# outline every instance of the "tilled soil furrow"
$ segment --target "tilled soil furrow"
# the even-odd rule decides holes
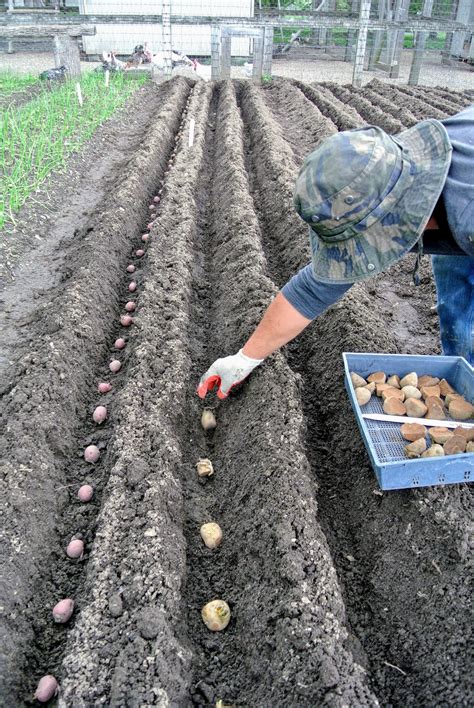
[[[138,303],[133,346],[125,386],[115,401],[117,416],[113,442],[109,445],[108,458],[112,466],[90,559],[80,615],[70,635],[62,667],[63,675],[61,705],[185,705],[190,677],[191,650],[183,610],[182,588],[186,569],[186,546],[183,534],[183,510],[180,470],[184,460],[180,441],[185,419],[186,382],[190,365],[188,335],[190,301],[192,292],[193,254],[190,244],[194,234],[196,211],[194,197],[196,178],[203,156],[204,137],[211,87],[201,82],[190,96],[185,127],[175,161],[167,176],[159,213],[152,230],[144,280]],[[188,147],[190,119],[195,119],[194,144]]]
[[[376,484],[354,421],[343,385],[342,351],[397,351],[401,341],[392,334],[379,310],[378,298],[389,290],[385,273],[377,292],[372,281],[353,288],[340,303],[332,308],[292,347],[291,363],[302,375],[305,394],[303,400],[308,432],[306,438],[307,450],[319,487],[317,498],[322,522],[341,581],[348,614],[352,652],[367,669],[375,691],[382,703],[394,705],[445,702],[463,705],[468,694],[466,657],[467,577],[468,525],[463,517],[473,512],[467,487],[409,491],[393,494],[374,494]],[[277,145],[264,145],[259,152],[254,144],[249,168],[260,176],[252,182],[256,189],[254,196],[259,205],[265,203],[267,189],[273,192],[273,209],[259,209],[261,232],[271,234],[271,242],[264,237],[265,250],[273,279],[282,284],[292,273],[292,262],[285,260],[285,245],[292,244],[296,251],[300,245],[299,231],[288,217],[283,198],[289,185],[271,182],[270,176],[281,169],[275,157],[285,151],[278,141]],[[411,270],[399,265],[392,273],[396,280],[405,279],[407,288]],[[246,125],[251,133],[256,112],[247,115]],[[449,666],[449,679],[441,667],[444,660]],[[411,340],[405,331],[404,352]],[[420,337],[426,326],[420,318]],[[435,554],[444,561],[441,570]]]
[[[434,107],[428,107],[425,101],[414,96],[408,97],[396,86],[373,80],[370,84],[371,89],[378,94],[386,98],[391,100],[394,104],[399,106],[405,103],[409,103],[411,112],[415,115],[418,121],[431,117],[442,121],[446,116],[445,112],[441,111]]]
[[[306,84],[300,81],[294,80],[293,84],[299,88],[302,92],[319,110],[324,116],[328,118],[335,124],[339,131],[344,131],[360,127],[366,123],[361,116],[351,107],[345,105],[334,96],[328,92],[331,98],[326,94],[326,90],[316,84],[312,85]]]
[[[338,98],[344,103],[354,107],[357,111],[369,125],[376,125],[380,127],[390,134],[395,134],[402,131],[404,127],[403,123],[399,120],[392,117],[363,97],[363,96],[353,92],[352,89],[330,82],[326,82],[322,85],[327,88]]]
[[[94,213],[68,254],[63,282],[41,301],[35,322],[29,322],[30,353],[19,361],[16,378],[11,389],[3,398],[3,424],[2,455],[6,495],[4,521],[2,527],[2,654],[4,658],[0,679],[2,699],[11,705],[20,703],[32,688],[39,672],[56,669],[66,634],[52,624],[51,610],[53,605],[80,582],[82,563],[66,559],[65,550],[72,528],[89,540],[93,531],[94,511],[84,509],[76,499],[77,483],[81,477],[97,478],[99,494],[103,479],[102,467],[96,472],[81,459],[90,429],[89,417],[97,400],[97,375],[109,350],[119,313],[119,288],[125,286],[124,273],[133,237],[139,239],[138,225],[143,222],[154,185],[163,173],[165,162],[189,87],[186,81],[180,80],[172,86],[165,103],[157,108],[154,120],[141,147],[129,163],[127,173],[117,180],[115,191]],[[25,659],[28,663],[28,678],[23,677]],[[107,433],[98,431],[97,442]],[[33,634],[40,637],[39,642],[32,642]]]
[[[401,122],[406,127],[410,127],[417,122],[417,117],[406,106],[401,106],[399,100],[398,104],[393,102],[387,98],[373,90],[372,91],[370,86],[366,86],[363,88],[356,88],[352,87],[351,91],[355,94],[364,98],[370,101],[372,105],[377,107],[382,110],[385,114],[390,115]]]
[[[472,103],[472,99],[470,100],[460,92],[451,90],[438,88],[436,89],[428,89],[424,87],[409,87],[417,94],[423,97],[424,95],[432,96],[439,100],[446,102],[446,106],[449,110],[450,115],[466,107]]]
[[[452,115],[458,112],[458,107],[454,105],[449,101],[444,98],[439,98],[435,96],[427,89],[420,92],[413,87],[399,85],[398,88],[400,92],[408,96],[416,98],[421,98],[429,109],[433,107],[445,113],[445,117]]]
[[[219,698],[238,705],[377,705],[367,688],[363,671],[345,647],[344,609],[325,540],[318,525],[314,493],[303,448],[303,423],[297,377],[291,373],[282,354],[276,355],[271,365],[263,367],[231,400],[216,407],[218,426],[203,452],[211,454],[216,472],[203,486],[189,482],[190,552],[194,562],[190,565],[187,592],[189,628],[197,647],[193,701],[201,705],[213,704]],[[212,291],[212,306],[201,315],[208,317],[213,326],[206,328],[213,341],[206,352],[208,366],[216,355],[235,352],[253,328],[276,289],[264,272],[266,265],[245,169],[242,127],[231,81],[220,85],[214,144],[208,151],[212,180],[210,194],[211,204],[201,222],[204,231],[209,227],[212,237],[205,240]],[[234,617],[224,634],[210,635],[198,615],[203,603],[218,596],[229,603]],[[204,548],[197,533],[201,521],[217,520],[223,530],[223,543],[214,553]],[[202,405],[194,397],[190,402],[196,422]]]
[[[297,158],[297,162],[301,163],[306,155],[311,149],[315,149],[322,140],[337,132],[337,128],[331,120],[323,115],[316,105],[312,102],[296,87],[292,83],[276,79],[269,84],[265,89],[263,96],[273,115],[277,119],[286,138]]]

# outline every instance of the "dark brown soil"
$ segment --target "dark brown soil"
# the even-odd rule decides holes
[[[194,393],[199,374],[218,356],[233,353],[242,345],[278,288],[309,258],[306,229],[292,209],[292,185],[302,157],[338,128],[360,125],[367,115],[388,130],[402,125],[388,105],[399,106],[407,122],[422,118],[419,99],[374,83],[368,93],[276,81],[265,89],[248,82],[191,83],[181,77],[134,98],[126,114],[102,130],[112,155],[99,151],[99,133],[83,153],[84,169],[75,161],[61,225],[42,227],[43,246],[29,250],[44,212],[29,208],[4,298],[9,308],[3,411],[4,509],[2,541],[0,703],[5,706],[30,705],[38,677],[53,672],[60,684],[59,706],[214,706],[217,701],[242,706],[469,705],[468,535],[472,506],[467,485],[381,494],[378,489],[344,391],[341,351],[438,352],[433,286],[428,261],[423,266],[421,287],[411,285],[412,259],[353,289],[289,347],[269,359],[226,403],[210,399],[219,427],[205,435],[199,423],[203,404]],[[217,596],[229,602],[233,618],[224,633],[210,634],[199,617],[202,605]],[[221,524],[225,540],[215,552],[204,548],[199,535],[200,524],[212,520]],[[54,625],[50,607],[68,595],[77,603],[71,623]],[[148,204],[163,189],[144,259],[134,256],[150,218]],[[73,535],[84,538],[84,559],[72,562],[63,551]],[[130,296],[138,304],[131,329],[121,327],[118,319]],[[203,482],[195,472],[198,457],[211,457],[216,473]],[[52,208],[59,213],[64,182],[60,176],[49,187]],[[95,486],[94,502],[82,505],[75,494],[84,481]],[[99,429],[90,419],[98,401],[108,406],[108,419]],[[95,466],[83,462],[83,449],[94,442],[102,455]],[[113,390],[102,397],[95,391],[99,380],[112,380]],[[119,375],[110,375],[107,363],[116,356],[123,362]],[[112,344],[117,336],[127,337],[127,348],[117,354]],[[132,278],[139,284],[132,297],[126,287]],[[195,121],[194,144],[188,142],[191,118]],[[130,261],[138,268],[131,277],[124,270]],[[436,103],[446,105],[450,95],[437,96]],[[92,186],[83,177],[92,169]]]

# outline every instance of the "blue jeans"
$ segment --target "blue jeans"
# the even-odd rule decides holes
[[[447,256],[437,255],[431,257],[437,292],[437,308],[440,322],[441,342],[444,355],[463,356],[472,366],[474,362],[474,258],[466,256]]]

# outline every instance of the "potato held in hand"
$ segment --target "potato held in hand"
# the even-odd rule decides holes
[[[421,456],[423,452],[425,452],[427,447],[425,438],[421,438],[405,446],[405,453],[408,458],[417,458]]]

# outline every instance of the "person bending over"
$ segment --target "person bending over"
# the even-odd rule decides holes
[[[432,254],[443,354],[464,356],[472,365],[474,345],[474,104],[454,116],[442,121],[428,119],[392,137],[375,125],[343,132],[330,137],[306,158],[297,177],[294,194],[294,205],[301,218],[308,223],[312,262],[298,272],[277,294],[253,333],[237,354],[217,359],[200,379],[197,394],[202,398],[217,385],[219,399],[225,399],[232,388],[243,380],[268,356],[293,339],[327,308],[341,298],[354,283],[371,277],[386,269],[412,250],[418,253],[415,281],[420,258],[423,252]]]

